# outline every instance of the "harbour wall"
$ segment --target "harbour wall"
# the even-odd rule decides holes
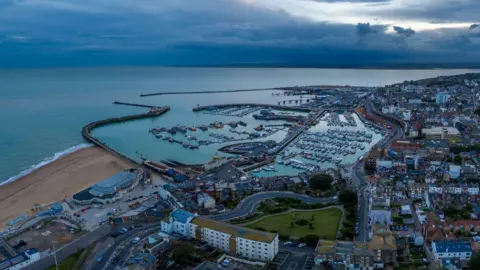
[[[294,111],[304,112],[308,113],[312,111],[313,110],[309,108],[295,107],[284,106],[268,104],[248,103],[238,103],[236,104],[222,104],[214,105],[198,106],[192,109],[195,112],[203,111],[204,110],[208,110],[213,107],[218,108],[239,107],[249,106],[252,107],[265,107],[273,109],[283,110]]]
[[[120,117],[110,118],[93,122],[90,123],[82,128],[82,136],[88,141],[110,153],[113,155],[125,160],[135,166],[141,165],[138,162],[120,153],[115,150],[91,135],[91,130],[103,126],[116,123],[121,123],[133,120],[155,117],[160,116],[169,111],[170,107],[167,106],[156,109],[153,109],[146,113],[140,114],[131,115]]]

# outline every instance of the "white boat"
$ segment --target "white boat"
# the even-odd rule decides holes
[[[335,157],[334,156],[333,161],[338,164],[342,162],[343,158],[342,160],[342,157]]]
[[[253,172],[259,172],[263,169],[260,168],[256,168],[258,169],[254,169]]]

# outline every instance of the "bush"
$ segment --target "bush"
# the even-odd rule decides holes
[[[288,235],[281,234],[280,233],[279,238],[281,241],[286,241],[290,240],[290,236]]]
[[[312,247],[316,247],[317,244],[320,238],[318,235],[314,234],[308,234],[303,237],[306,245]]]
[[[295,221],[295,224],[300,226],[304,226],[309,224],[309,223],[308,221],[304,219],[300,219],[300,220]]]
[[[312,176],[309,181],[309,184],[310,188],[317,190],[329,190],[333,181],[333,177],[327,174],[319,174]]]

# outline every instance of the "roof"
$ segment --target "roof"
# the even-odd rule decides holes
[[[471,244],[470,243],[466,241],[456,240],[441,240],[437,241],[433,241],[432,245],[435,245],[437,253],[444,253],[449,252],[453,253],[464,252],[472,252]]]
[[[386,229],[382,228],[384,227],[378,226],[381,228],[376,229],[376,230],[373,236],[368,244],[369,248],[370,249],[391,250],[396,250],[397,248],[396,244],[396,240],[392,233]]]
[[[171,214],[171,215],[175,220],[175,221],[183,223],[187,223],[187,222],[189,219],[194,217],[194,214],[191,213],[181,209],[175,209]]]
[[[240,238],[267,243],[271,243],[277,236],[277,233],[264,232],[242,227],[235,226],[230,224],[223,223],[199,217],[195,217],[192,222],[192,223],[197,225],[203,228],[207,228],[228,234],[234,237]]]
[[[16,265],[28,260],[30,259],[24,254],[26,253],[20,253],[20,254],[0,262],[0,270],[8,269],[9,268]]]
[[[112,194],[119,190],[124,189],[130,186],[135,180],[138,174],[131,172],[123,171],[112,176],[93,185],[90,189],[90,193],[96,196],[102,196],[105,194]]]

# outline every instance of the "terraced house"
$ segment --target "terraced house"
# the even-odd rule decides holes
[[[181,209],[178,209],[172,212],[170,216],[161,222],[161,228],[163,232],[170,233],[179,234],[187,238],[204,241],[213,247],[219,248],[230,254],[244,257],[252,260],[267,261],[272,261],[278,252],[279,240],[278,234],[274,233],[264,232],[236,226],[229,224],[219,222],[197,216]]]

